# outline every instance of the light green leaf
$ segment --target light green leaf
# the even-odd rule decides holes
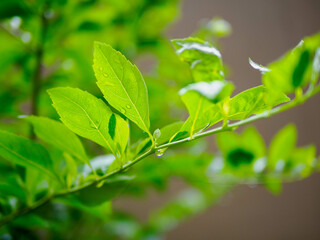
[[[110,118],[109,123],[109,133],[111,137],[117,146],[121,153],[124,153],[128,143],[129,135],[129,128],[128,124],[122,117],[117,114],[115,114],[113,113]]]
[[[176,50],[176,54],[179,56],[181,60],[189,64],[191,69],[192,74],[196,82],[209,82],[217,80],[223,80],[225,76],[224,75],[224,67],[222,62],[221,53],[209,43],[197,38],[187,38],[183,39],[179,39],[171,40]]]
[[[131,150],[133,155],[131,156],[133,157],[137,156],[137,155],[142,153],[152,146],[152,143],[150,139],[148,138],[144,138],[146,139],[141,140],[136,143],[132,145],[132,149]]]
[[[314,165],[316,156],[316,147],[312,145],[310,146],[301,148],[297,148],[292,152],[290,157],[287,162],[287,167],[285,170],[290,172],[290,175],[304,177],[304,178],[310,175],[314,169]]]
[[[237,95],[230,100],[229,104],[228,119],[231,120],[239,120],[244,119],[250,116],[250,115],[257,114],[270,109],[282,103],[286,102],[290,100],[285,94],[279,92],[275,92],[263,86],[259,86],[247,90]]]
[[[24,118],[32,124],[34,130],[37,137],[46,142],[51,144],[60,150],[74,156],[83,162],[89,164],[88,158],[86,154],[82,144],[77,136],[64,125],[62,123],[43,117],[31,116]]]
[[[317,34],[310,37],[306,38],[298,44],[298,46],[293,49],[280,59],[270,64],[267,68],[271,70],[271,71],[264,74],[262,80],[264,85],[268,87],[268,88],[277,89],[285,93],[293,93],[298,88],[303,88],[311,80],[312,72],[312,64],[316,49],[320,47],[320,34]]]
[[[53,102],[53,105],[60,116],[62,122],[71,130],[77,134],[93,141],[110,150],[115,155],[117,154],[118,150],[117,146],[109,133],[109,125],[110,117],[114,114],[106,104],[104,104],[102,100],[97,98],[90,94],[79,89],[67,88],[55,88],[48,91]],[[128,128],[127,123],[119,117],[117,122],[120,129],[124,128]],[[120,145],[123,146],[128,142],[128,135],[124,135],[122,139],[123,143]],[[128,131],[127,129],[122,131]]]
[[[188,91],[196,91],[213,102],[216,103],[230,96],[232,92],[234,89],[234,87],[232,83],[227,81],[214,81],[210,82],[199,82],[191,84],[183,88],[179,91],[179,94],[182,95],[186,93]]]
[[[32,168],[37,170],[53,178],[58,178],[54,173],[53,166],[52,162],[47,151],[43,146],[32,141],[26,138],[7,132],[0,130],[0,156],[9,161],[15,164],[28,168]]]
[[[66,178],[66,183],[68,187],[71,187],[73,183],[76,179],[78,174],[78,171],[76,162],[73,158],[72,156],[67,153],[64,153],[64,158],[66,162],[66,174],[65,172]]]
[[[282,189],[282,184],[281,180],[277,177],[273,176],[268,176],[268,175],[263,179],[265,188],[275,195],[279,195],[281,193]]]
[[[189,91],[184,94],[181,97],[189,112],[189,117],[180,130],[180,132],[186,131],[190,133],[190,137],[192,137],[194,133],[198,132],[199,130],[203,130],[208,127],[222,120],[222,118],[219,107],[215,104],[214,104],[209,101],[204,97],[197,92],[193,91]]]
[[[276,164],[280,161],[284,161],[285,162],[290,156],[294,150],[296,145],[297,137],[297,131],[294,125],[290,124],[286,126],[286,127],[279,131],[273,139],[270,146],[268,163],[270,167],[272,170],[276,168]]]
[[[159,145],[167,142],[180,130],[184,123],[184,122],[179,121],[181,122],[176,122],[168,125],[160,129],[161,134],[160,137],[155,139],[156,143]]]
[[[110,46],[99,42],[95,42],[94,63],[93,67],[97,80],[97,84],[106,99],[110,105],[119,111],[136,124],[143,130],[149,133],[150,122],[149,117],[148,95],[146,86],[142,76],[137,67],[133,65],[119,52],[115,50]]]

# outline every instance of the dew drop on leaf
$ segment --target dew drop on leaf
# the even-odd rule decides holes
[[[166,149],[160,149],[155,152],[155,153],[157,157],[162,157]]]
[[[126,105],[126,106],[129,110],[131,107],[130,105]]]

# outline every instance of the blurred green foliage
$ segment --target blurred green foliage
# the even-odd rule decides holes
[[[53,1],[2,0],[0,4],[0,45],[5,47],[0,48],[0,128],[8,131],[0,130],[0,239],[162,239],[165,234],[183,221],[207,209],[238,184],[263,185],[274,194],[281,193],[282,183],[301,180],[319,169],[315,146],[297,147],[297,132],[294,125],[288,125],[279,132],[268,147],[255,127],[249,127],[239,133],[233,131],[238,127],[296,106],[320,91],[318,80],[320,65],[319,56],[320,34],[308,37],[282,58],[266,67],[261,66],[250,60],[252,67],[262,72],[262,85],[232,96],[234,86],[227,78],[227,72],[219,48],[219,39],[231,35],[231,24],[220,18],[204,21],[190,38],[172,40],[173,46],[164,36],[165,29],[179,14],[179,1],[161,0],[57,0]],[[165,191],[173,179],[180,179],[186,187],[162,206],[152,210],[145,221],[138,220],[134,215],[112,206],[112,200],[118,196],[130,198],[145,198],[154,189],[159,192]],[[219,150],[214,154],[209,152],[205,140],[190,141],[217,132],[216,141]],[[131,62],[150,61],[155,61],[143,75]],[[190,116],[184,121],[180,121],[185,112],[184,104]],[[287,95],[292,93],[296,96],[292,101]],[[94,65],[92,69],[92,52],[94,48]],[[135,164],[148,156],[148,160]],[[185,145],[175,146],[184,141]],[[96,76],[98,88],[94,83]],[[58,114],[62,123],[57,121]]]

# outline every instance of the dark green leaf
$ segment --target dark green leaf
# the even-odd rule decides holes
[[[119,175],[119,174],[114,176],[107,178],[104,182],[103,186],[99,187],[95,185],[87,188],[80,191],[75,194],[82,203],[88,206],[94,206],[99,205],[112,199],[118,195],[127,185],[133,178],[132,176],[123,175]]]
[[[233,172],[241,176],[249,176],[254,173],[255,169],[253,163],[260,159],[266,155],[266,147],[264,141],[260,135],[255,128],[251,127],[245,129],[242,134],[238,134],[234,132],[226,132],[217,134],[217,144],[219,148],[222,152],[227,165],[231,167]],[[239,166],[242,169],[238,170]]]
[[[53,168],[53,164],[46,149],[41,145],[34,142],[26,138],[4,131],[0,131],[0,156],[9,161],[15,164],[29,168],[33,168],[43,173],[44,173],[53,178],[57,178],[54,172]]]
[[[51,144],[60,150],[68,153],[76,157],[80,160],[85,163],[89,163],[88,158],[82,145],[78,137],[64,125],[62,123],[43,117],[30,116],[26,118],[32,125],[37,136],[42,140]]]
[[[71,207],[73,207],[86,212],[105,221],[108,220],[110,220],[110,216],[112,212],[112,206],[110,201],[108,201],[104,202],[99,205],[91,206],[89,206],[83,203],[77,198],[74,196],[67,196],[57,200],[57,202],[61,202]]]
[[[114,139],[115,135],[116,125],[116,118],[114,114],[112,114],[109,120],[109,133],[112,139]]]
[[[16,16],[25,16],[30,14],[31,12],[26,5],[23,0],[1,0],[0,3],[0,19],[4,19]]]

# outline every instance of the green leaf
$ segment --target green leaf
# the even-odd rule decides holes
[[[129,127],[127,123],[122,117],[118,115],[113,113],[110,118],[108,128],[109,126],[109,133],[111,137],[121,151],[122,154],[125,150],[126,149],[129,137]]]
[[[229,104],[228,119],[231,120],[239,120],[247,118],[251,115],[260,113],[266,110],[269,110],[275,106],[290,100],[285,94],[279,92],[275,92],[263,86],[259,86],[247,90],[237,95],[230,100]]]
[[[229,97],[234,89],[234,85],[230,82],[226,81],[214,81],[210,82],[199,82],[191,84],[183,88],[179,91],[179,94],[182,95],[188,91],[195,91],[199,93],[203,96],[207,98],[214,103],[221,101],[226,98]]]
[[[269,166],[272,170],[276,168],[276,164],[280,161],[284,161],[290,157],[295,148],[297,140],[297,132],[296,128],[293,124],[289,124],[276,134],[271,143],[269,151],[269,157],[268,162]]]
[[[136,124],[143,130],[149,133],[150,122],[149,117],[148,95],[146,86],[142,76],[137,67],[133,65],[119,52],[115,50],[110,46],[99,42],[95,42],[94,63],[93,68],[97,79],[97,83],[105,98],[111,106],[119,111]]]
[[[227,163],[233,168],[237,168],[241,166],[246,166],[250,165],[250,168],[253,173],[253,167],[252,163],[258,159],[264,157],[266,154],[266,147],[263,139],[256,129],[253,127],[249,127],[244,130],[242,134],[238,134],[234,132],[226,132],[217,134],[217,144],[219,148],[222,152]]]
[[[0,2],[0,19],[4,19],[16,16],[25,16],[30,15],[31,11],[24,2],[25,1],[19,0],[3,0],[1,1]]]
[[[106,179],[101,187],[96,185],[88,187],[82,190],[81,190],[75,194],[82,203],[88,206],[94,206],[99,205],[112,199],[118,195],[128,184],[134,177],[130,176],[117,174]]]
[[[267,68],[271,70],[271,71],[264,74],[262,80],[264,85],[268,87],[268,88],[277,89],[285,93],[293,93],[298,88],[303,88],[311,80],[312,74],[312,64],[314,56],[316,51],[320,45],[320,34],[317,34],[310,37],[306,38],[298,44],[298,46],[293,49],[280,59],[270,64]]]
[[[111,202],[105,202],[99,205],[93,206],[89,206],[85,204],[84,204],[77,198],[74,196],[70,195],[56,200],[57,202],[61,202],[64,204],[68,206],[73,207],[86,212],[105,221],[110,220],[110,216],[112,212],[112,206]]]
[[[26,194],[22,187],[21,186],[19,177],[16,175],[11,174],[8,176],[6,176],[5,182],[1,181],[0,182],[0,198],[6,198],[10,196],[14,196],[20,198],[18,199],[25,200],[26,198]]]
[[[52,183],[54,182],[49,182],[45,181],[46,177],[46,173],[44,172],[37,171],[36,169],[31,168],[27,168],[25,172],[25,182],[24,186],[29,197],[29,202],[32,202],[39,199],[39,195],[42,196],[48,195],[47,194],[50,186],[50,190],[52,191],[56,189],[58,189],[59,185]],[[63,176],[63,175],[59,172],[59,176],[61,180]]]
[[[148,138],[144,138],[146,139],[140,140],[132,146],[132,151],[133,155],[132,157],[138,156],[137,155],[142,153],[152,146],[152,143],[150,139]]]
[[[220,52],[209,43],[197,38],[187,38],[183,39],[179,39],[171,40],[176,50],[176,54],[179,56],[181,60],[189,64],[190,66],[193,77],[196,82],[209,82],[217,80],[222,80],[225,78],[224,73],[224,68]]]
[[[68,187],[71,187],[74,181],[75,180],[76,180],[78,173],[77,164],[73,157],[68,154],[69,153],[63,153],[66,164],[66,174],[65,172],[66,178],[66,183]]]
[[[60,116],[62,122],[71,130],[77,134],[93,141],[110,150],[115,155],[117,154],[118,150],[117,146],[109,133],[109,125],[110,117],[114,114],[106,104],[104,104],[102,100],[97,98],[90,94],[79,89],[67,88],[55,88],[48,91],[53,102],[53,105]],[[118,128],[128,133],[122,136],[121,146],[127,145],[129,131],[127,124],[122,118],[118,118],[117,121]]]
[[[168,125],[160,129],[161,134],[160,137],[156,138],[155,140],[158,145],[168,142],[181,128],[183,126],[184,122],[183,122],[179,121],[181,122],[176,122]]]
[[[28,168],[32,168],[48,175],[53,178],[58,178],[54,173],[53,164],[46,149],[41,145],[34,142],[26,138],[7,132],[0,130],[0,156],[9,161],[15,164]]]
[[[64,125],[62,123],[43,117],[32,116],[24,118],[32,124],[34,130],[37,137],[46,142],[51,144],[60,150],[69,154],[77,158],[88,165],[89,161],[82,144],[77,136]]]
[[[316,147],[312,145],[307,147],[302,148],[298,148],[296,149],[292,152],[290,157],[286,163],[286,167],[285,169],[287,172],[288,170],[290,175],[303,177],[304,178],[310,175],[314,169],[316,154]]]
[[[50,223],[44,219],[37,215],[32,213],[30,213],[28,214],[19,216],[18,218],[14,219],[13,223],[12,223],[14,226],[27,229],[28,228],[48,228],[50,227]]]
[[[210,126],[222,120],[222,118],[219,107],[215,104],[212,103],[204,97],[197,92],[193,91],[189,91],[184,94],[181,97],[189,112],[189,117],[180,130],[180,132],[186,131],[190,133],[190,137],[192,138],[193,134]]]
[[[282,183],[280,179],[276,177],[267,175],[264,179],[263,181],[264,185],[269,191],[275,195],[277,195],[281,193],[282,189]]]

